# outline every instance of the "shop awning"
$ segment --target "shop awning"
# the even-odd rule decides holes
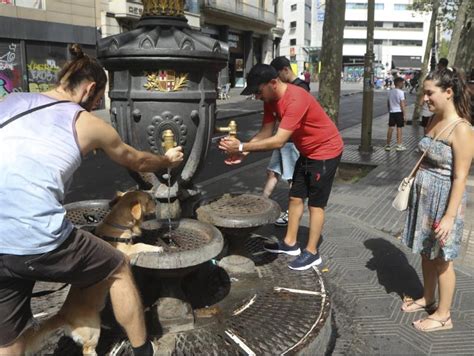
[[[392,68],[403,69],[421,69],[422,64],[421,60],[421,56],[392,56]]]

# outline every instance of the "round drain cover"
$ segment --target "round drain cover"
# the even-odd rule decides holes
[[[204,222],[223,228],[244,228],[260,226],[274,222],[279,217],[280,211],[279,205],[274,201],[268,198],[262,196],[250,194],[223,194],[225,195],[205,201],[196,211],[198,220]]]

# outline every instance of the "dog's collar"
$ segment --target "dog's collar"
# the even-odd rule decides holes
[[[134,236],[127,238],[118,237],[106,236],[101,236],[101,239],[108,242],[128,243],[130,244],[133,243],[136,238],[136,236]]]
[[[104,221],[105,224],[115,228],[119,229],[123,231],[131,230],[134,227],[132,226],[127,226],[118,224],[111,222]]]

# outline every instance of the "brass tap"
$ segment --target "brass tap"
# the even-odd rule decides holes
[[[165,153],[170,149],[177,146],[177,145],[174,139],[174,135],[172,130],[168,129],[166,130],[164,130],[162,136],[162,141],[163,139],[162,146],[163,148]]]
[[[233,120],[231,120],[228,125],[229,126],[223,127],[215,127],[216,132],[219,132],[228,133],[230,137],[236,138],[237,136],[237,123]]]

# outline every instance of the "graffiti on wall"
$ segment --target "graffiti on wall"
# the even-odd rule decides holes
[[[14,43],[10,43],[5,46],[0,45],[0,98],[12,92],[22,91],[21,82],[21,65],[19,57],[19,45]]]
[[[28,72],[28,76],[29,92],[43,92],[51,89],[55,87],[60,69],[57,65],[55,59],[46,59],[44,63],[36,63],[33,59],[27,66]]]

